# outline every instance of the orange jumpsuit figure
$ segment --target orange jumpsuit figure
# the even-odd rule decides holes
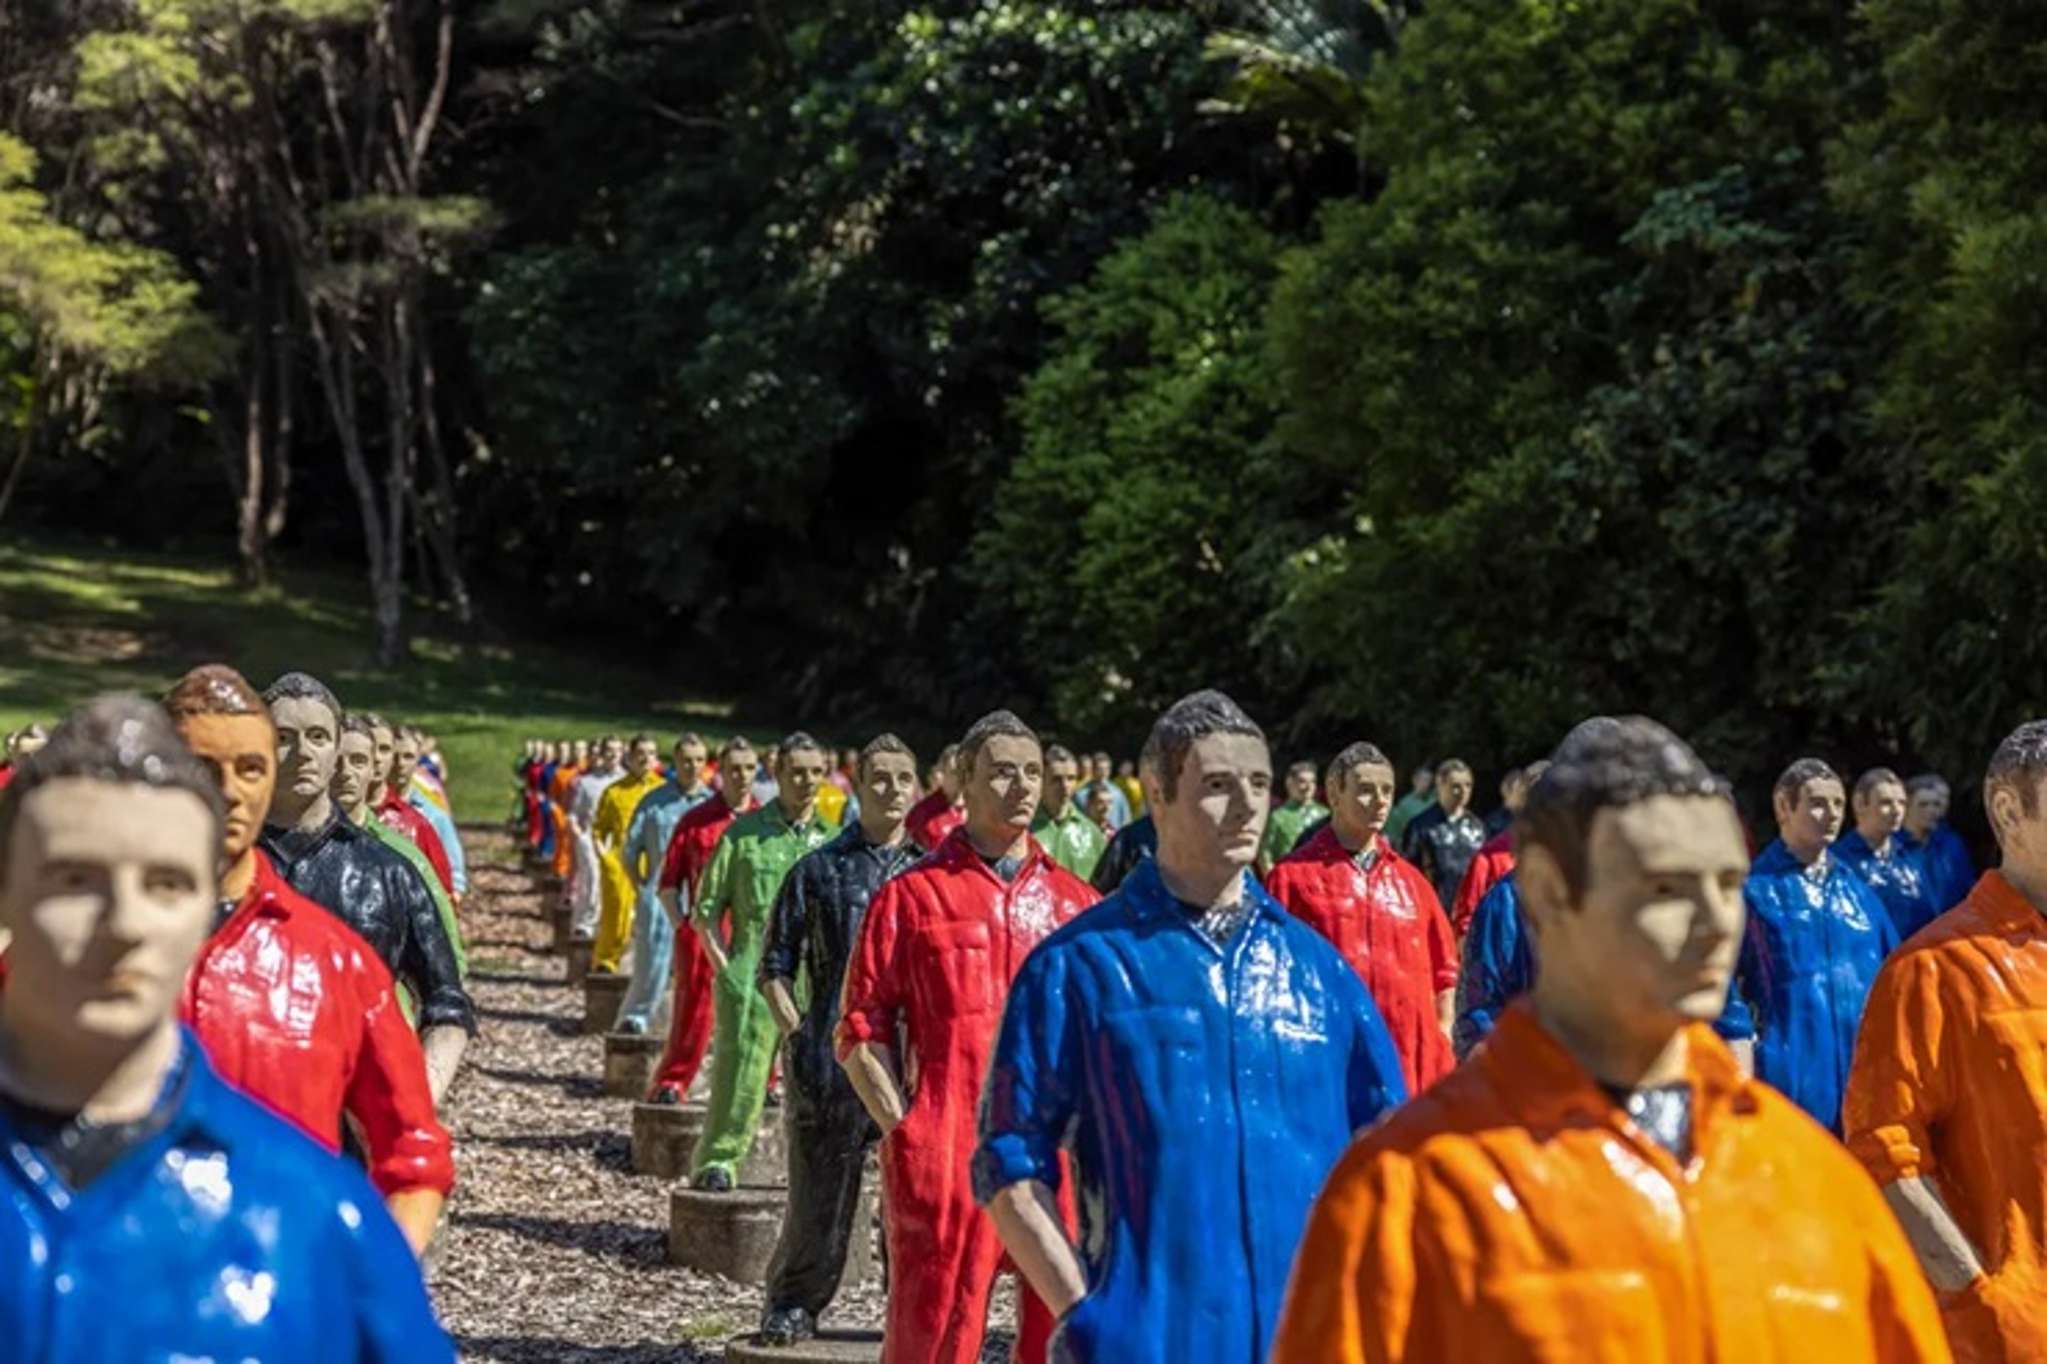
[[[1950,1359],[1931,1292],[1895,1219],[1859,1165],[1786,1097],[1749,1078],[1707,1024],[1722,1009],[1741,939],[1746,852],[1726,788],[1675,735],[1650,720],[1589,721],[1568,736],[1516,819],[1517,881],[1541,963],[1534,987],[1466,1063],[1352,1146],[1322,1192],[1297,1258],[1270,1364],[1902,1364]]]
[[[1884,1189],[1942,1297],[1943,1318],[1954,1357],[1965,1364],[2040,1364],[2047,1359],[2047,917],[2047,803],[2047,721],[2025,724],[1999,747],[1985,779],[1985,803],[2003,854],[2002,869],[1984,873],[1963,901],[1906,941],[1880,969],[1869,997],[1843,1099],[1843,1137]]]

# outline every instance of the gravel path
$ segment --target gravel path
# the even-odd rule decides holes
[[[550,953],[542,881],[522,868],[511,841],[500,829],[465,828],[473,889],[463,917],[480,1026],[445,1116],[455,1138],[459,1180],[429,1278],[438,1309],[465,1360],[528,1364],[692,1364],[723,1359],[725,1340],[756,1327],[761,1307],[760,1290],[667,1264],[667,1181],[632,1175],[628,1161],[631,1104],[601,1094],[602,1040],[577,1033],[582,993],[566,986],[564,959]],[[843,1289],[828,1320],[839,1326],[878,1326],[882,1299],[878,1286]],[[986,1358],[1006,1358],[1006,1339],[996,1337]],[[1009,1321],[1006,1290],[998,1295],[997,1322]]]

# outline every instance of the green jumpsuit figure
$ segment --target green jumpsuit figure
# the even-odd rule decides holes
[[[756,979],[768,921],[781,884],[796,861],[834,836],[838,828],[817,814],[816,795],[826,778],[828,759],[820,743],[800,731],[782,741],[775,772],[780,794],[771,803],[738,817],[721,838],[706,869],[690,919],[716,971],[713,992],[715,1012],[710,1099],[705,1124],[692,1158],[692,1186],[716,1192],[729,1191],[756,1137],[779,1033]]]
[[[1031,827],[1031,833],[1054,861],[1083,880],[1089,880],[1106,849],[1108,839],[1097,824],[1077,806],[1074,796],[1080,785],[1078,758],[1069,750],[1058,744],[1046,746],[1044,788],[1039,812]]]
[[[1329,818],[1329,810],[1315,799],[1318,773],[1313,762],[1295,762],[1288,770],[1285,783],[1286,801],[1271,811],[1256,861],[1257,871],[1261,878],[1271,871],[1272,866],[1290,854],[1307,828]]]

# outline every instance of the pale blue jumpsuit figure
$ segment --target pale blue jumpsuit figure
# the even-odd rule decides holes
[[[715,789],[702,776],[708,753],[707,745],[695,734],[686,734],[676,743],[669,777],[640,800],[628,825],[620,858],[637,885],[632,944],[632,981],[621,1007],[616,1028],[620,1033],[645,1034],[651,1025],[652,1016],[671,977],[676,929],[656,894],[668,846],[683,816],[709,798]]]

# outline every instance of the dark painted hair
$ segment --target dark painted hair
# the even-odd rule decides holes
[[[1029,739],[1034,743],[1038,743],[1038,735],[1029,726],[1012,712],[1005,709],[990,712],[979,719],[968,729],[958,745],[957,758],[960,776],[964,778],[971,774],[981,751],[994,737],[1012,737]]]
[[[1157,718],[1142,749],[1141,762],[1155,773],[1162,797],[1168,802],[1176,801],[1180,771],[1196,741],[1217,734],[1243,735],[1265,741],[1265,733],[1235,701],[1220,690],[1206,689],[1183,696]]]
[[[270,683],[262,693],[265,704],[274,707],[279,700],[292,699],[317,701],[328,708],[335,719],[337,730],[341,719],[345,713],[334,692],[318,679],[304,672],[293,671],[285,673]]]
[[[22,805],[36,790],[54,781],[73,778],[184,791],[198,798],[208,811],[214,843],[220,836],[224,804],[216,777],[183,743],[163,706],[128,693],[97,697],[76,709],[55,728],[46,746],[19,764],[15,778],[0,795],[0,880],[4,878],[12,835]]]

